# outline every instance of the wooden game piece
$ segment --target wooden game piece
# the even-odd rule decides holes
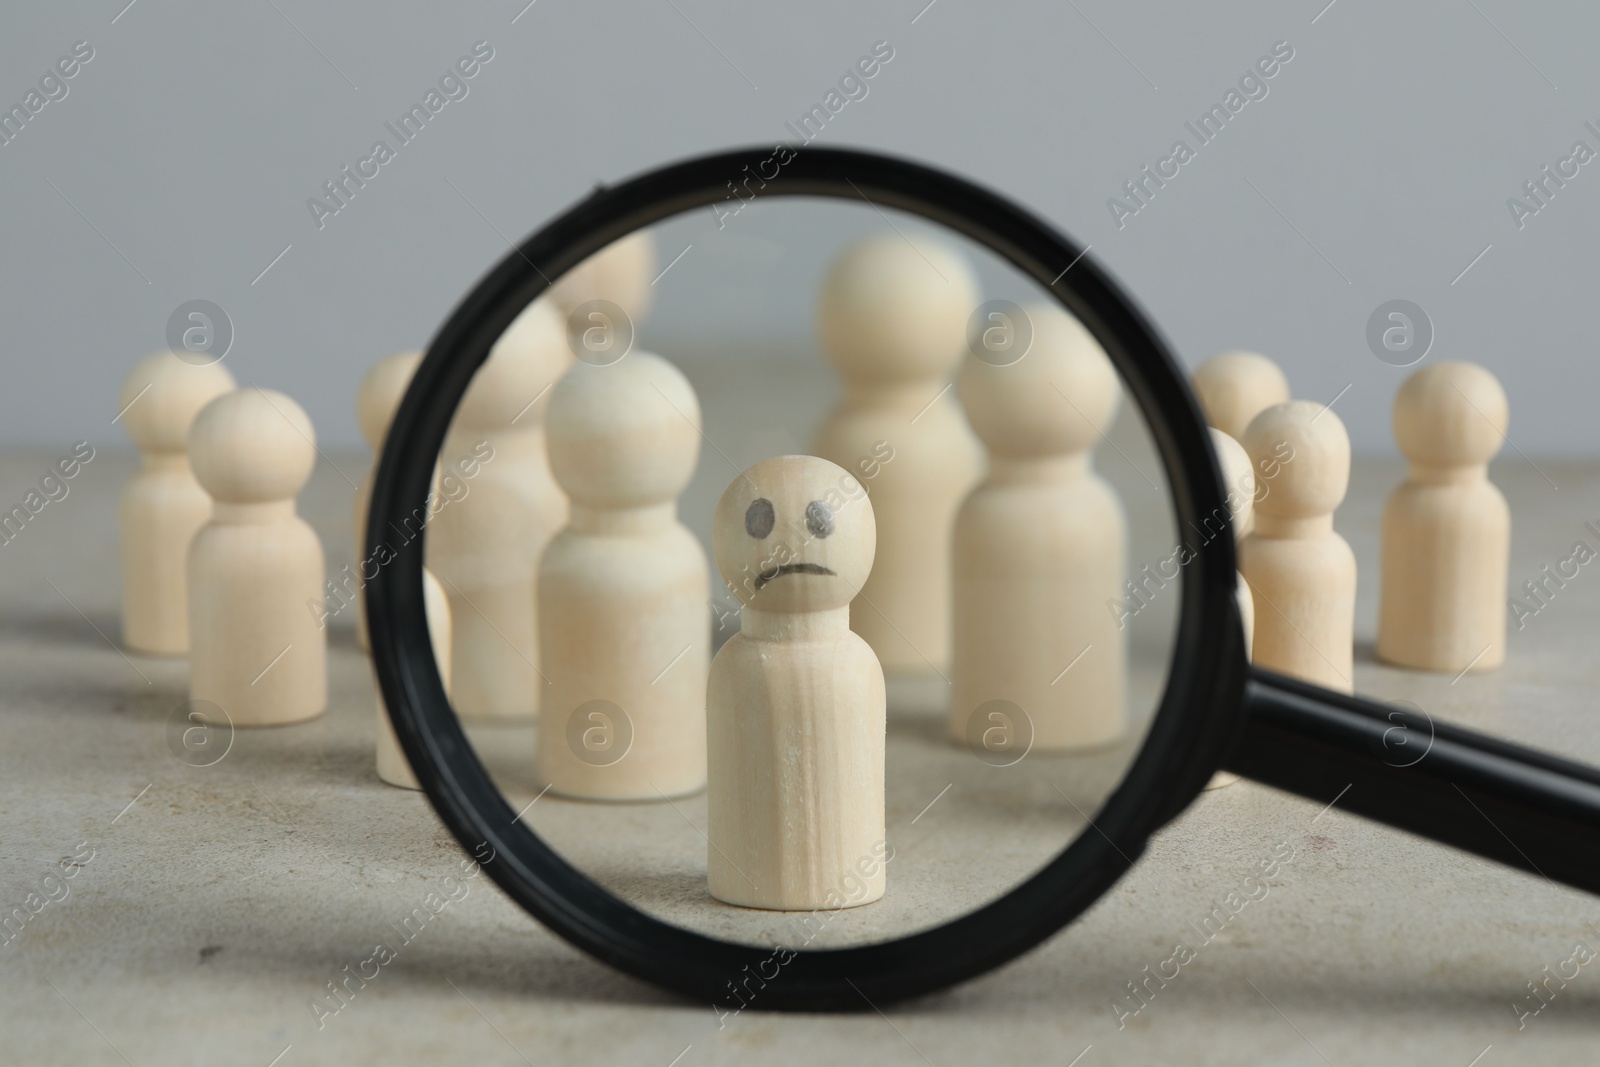
[[[550,292],[551,298],[565,315],[590,300],[607,300],[620,306],[635,323],[643,320],[650,310],[653,294],[653,281],[656,275],[656,258],[654,240],[649,231],[635,231],[602,249],[556,281]]]
[[[120,420],[141,454],[141,467],[123,490],[119,504],[123,592],[122,623],[124,644],[131,650],[159,655],[182,655],[189,650],[185,561],[190,541],[211,515],[212,501],[195,479],[186,453],[188,431],[199,411],[212,399],[235,388],[234,376],[220,363],[194,365],[167,351],[143,359],[130,372],[119,395]]]
[[[1241,540],[1254,529],[1254,504],[1258,485],[1253,464],[1242,446],[1233,438],[1213,426],[1210,433],[1222,472],[1227,505],[1235,538]],[[1238,574],[1236,596],[1242,620],[1245,653],[1248,659],[1253,637],[1254,615],[1253,597],[1243,575]],[[1240,776],[1231,772],[1218,770],[1212,777],[1205,788],[1212,789],[1222,788],[1238,781]]]
[[[531,304],[500,338],[464,395],[442,453],[448,466],[470,456],[482,461],[466,495],[439,510],[428,524],[428,565],[446,587],[452,619],[453,704],[459,716],[474,719],[530,721],[536,714],[544,684],[538,668],[536,569],[546,543],[567,521],[567,500],[550,473],[543,422],[550,389],[573,362],[559,311],[543,300]]]
[[[1240,441],[1246,429],[1257,414],[1268,407],[1291,400],[1291,392],[1283,371],[1267,357],[1249,351],[1231,351],[1214,356],[1195,370],[1191,377],[1191,384],[1209,425]]]
[[[989,454],[989,476],[963,503],[954,526],[954,648],[949,726],[956,741],[990,747],[989,721],[1032,734],[1032,747],[1045,750],[1077,749],[1110,743],[1122,735],[1125,723],[1125,635],[1105,604],[1120,599],[1125,576],[1126,522],[1114,489],[1092,470],[1090,451],[1113,421],[1120,394],[1118,378],[1106,354],[1083,326],[1055,305],[1038,304],[1025,309],[1032,322],[1033,344],[1022,360],[1002,367],[969,356],[958,377],[959,398]]]
[[[710,652],[709,565],[697,539],[677,518],[677,500],[694,473],[701,439],[699,401],[684,374],[661,357],[636,350],[613,365],[576,364],[552,393],[547,421],[552,471],[571,501],[571,522],[548,544],[538,577],[540,660],[548,682],[538,723],[534,773],[556,793],[581,799],[652,800],[697,792],[706,785],[705,691]]]
[[[736,477],[719,502],[713,520],[713,551],[721,576],[742,605],[741,630],[723,645],[712,664],[706,698],[708,770],[708,875],[711,895],[730,904],[774,910],[808,910],[867,904],[885,893],[885,762],[886,694],[883,672],[869,645],[850,628],[851,604],[873,566],[875,536],[874,506],[853,474],[831,463],[809,456],[781,456],[759,462]]]
[[[945,392],[966,348],[966,324],[979,302],[977,284],[966,262],[954,251],[930,241],[911,242],[895,233],[854,244],[834,263],[822,285],[817,326],[824,351],[842,379],[842,401],[815,435],[813,451],[858,476],[872,497],[881,552],[851,616],[851,625],[869,644],[889,674],[939,676],[948,669],[950,650],[950,561],[952,525],[958,506],[982,475],[982,452],[958,405]]]
[[[360,385],[357,398],[357,415],[362,434],[375,455],[367,477],[357,491],[353,511],[357,562],[364,565],[371,555],[366,544],[366,525],[372,485],[389,426],[422,357],[422,352],[403,352],[386,357],[371,368]],[[424,607],[435,657],[447,691],[450,687],[452,634],[449,601],[442,585],[429,569],[423,568]],[[376,697],[376,768],[381,781],[411,790],[420,788],[400,746],[380,691]],[[357,606],[357,639],[362,650],[370,648],[365,616],[365,596],[358,593],[355,598]],[[358,573],[367,574],[366,566],[359,566]]]
[[[381,360],[370,369],[359,386],[356,404],[358,424],[365,440],[373,452],[373,459],[366,477],[356,491],[352,517],[357,571],[370,555],[366,540],[366,526],[372,486],[389,426],[422,357],[422,352],[399,352]],[[365,597],[355,595],[358,648],[370,650],[365,614]]]
[[[1347,542],[1333,530],[1333,513],[1346,494],[1350,464],[1350,440],[1341,419],[1328,407],[1313,401],[1292,401],[1267,408],[1253,419],[1242,441],[1259,475],[1273,470],[1270,491],[1255,503],[1255,531],[1240,544],[1240,569],[1251,588],[1254,601],[1253,659],[1263,667],[1345,693],[1353,689],[1353,623],[1356,587],[1356,560]]]
[[[1502,664],[1505,652],[1507,584],[1511,520],[1508,504],[1499,489],[1487,479],[1487,464],[1502,446],[1509,405],[1501,385],[1489,371],[1470,363],[1442,362],[1417,371],[1401,386],[1394,404],[1393,425],[1397,443],[1411,465],[1407,481],[1391,494],[1383,516],[1380,609],[1376,651],[1380,659],[1403,667],[1449,672],[1493,670]]]
[[[310,476],[316,456],[312,424],[303,409],[289,397],[271,390],[247,389],[224,394],[202,408],[188,435],[188,457],[196,477],[214,501],[212,518],[192,539],[187,564],[190,636],[190,699],[215,703],[235,726],[277,725],[305,720],[322,713],[327,703],[326,633],[312,609],[323,600],[324,554],[316,533],[296,513],[295,497]]]
[[[441,582],[425,567],[422,574],[425,612],[436,662],[447,693],[451,684],[451,622],[448,599]],[[380,690],[376,698],[376,768],[380,779],[389,784],[414,790],[421,788],[400,745]]]

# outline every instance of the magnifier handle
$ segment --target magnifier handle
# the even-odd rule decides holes
[[[1247,719],[1242,738],[1224,767],[1249,778],[1593,893],[1600,890],[1600,770],[1432,720],[1424,714],[1337,693],[1253,667],[1246,688]]]

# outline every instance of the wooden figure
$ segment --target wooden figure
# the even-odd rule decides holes
[[[1255,416],[1268,407],[1291,400],[1290,387],[1282,370],[1267,357],[1249,351],[1231,351],[1212,357],[1193,372],[1190,382],[1209,424],[1237,440],[1242,440],[1245,431]]]
[[[571,501],[571,519],[545,550],[538,578],[540,657],[548,682],[538,722],[535,775],[558,794],[582,799],[651,800],[699,792],[706,781],[705,689],[710,652],[709,565],[697,539],[677,518],[677,499],[694,474],[700,443],[698,400],[682,371],[658,356],[636,350],[613,365],[577,364],[554,390],[547,419],[552,470]]]
[[[451,621],[448,599],[441,582],[425,567],[423,573],[424,606],[434,654],[447,694],[451,686]],[[376,768],[380,779],[389,784],[414,790],[421,789],[400,745],[380,690],[376,698]]]
[[[1056,305],[1038,304],[1025,309],[1032,321],[1033,344],[1021,361],[1000,367],[970,356],[958,376],[960,399],[989,454],[989,476],[963,503],[954,527],[954,653],[949,726],[956,741],[990,747],[986,727],[994,701],[1018,707],[1031,725],[1032,748],[1065,751],[1101,745],[1120,739],[1125,726],[1125,635],[1105,605],[1121,598],[1126,568],[1126,521],[1114,489],[1092,470],[1090,451],[1113,421],[1121,392],[1108,356],[1083,326]]]
[[[186,451],[187,435],[196,415],[212,399],[235,388],[234,376],[220,363],[193,365],[168,351],[153,355],[136,364],[119,392],[120,420],[142,456],[141,467],[124,489],[119,504],[123,592],[122,621],[124,643],[130,650],[159,655],[182,655],[189,650],[185,561],[190,541],[211,515],[212,501],[193,476]]]
[[[1486,671],[1499,667],[1504,660],[1511,519],[1505,496],[1487,479],[1487,464],[1502,446],[1509,405],[1500,383],[1484,368],[1468,363],[1442,362],[1418,370],[1400,388],[1394,405],[1393,425],[1397,443],[1411,464],[1408,479],[1391,494],[1383,516],[1380,611],[1376,651],[1381,660],[1404,667],[1443,672]]]
[[[1339,416],[1321,402],[1293,401],[1269,407],[1253,419],[1241,441],[1259,473],[1274,471],[1269,492],[1255,504],[1254,532],[1240,544],[1240,568],[1254,596],[1253,659],[1260,666],[1345,693],[1353,689],[1353,622],[1356,586],[1356,560],[1347,542],[1333,530],[1333,513],[1347,491],[1350,462],[1350,440]]]
[[[814,456],[780,456],[760,462],[736,477],[717,505],[713,523],[713,551],[721,576],[742,605],[741,630],[726,642],[712,663],[707,695],[709,888],[713,896],[730,904],[774,910],[802,910],[870,903],[884,895],[886,850],[884,800],[886,707],[884,674],[868,643],[850,629],[851,603],[872,569],[875,545],[874,506],[853,474]]]
[[[353,513],[357,568],[363,579],[371,566],[365,535],[372,483],[391,421],[422,358],[422,352],[401,352],[385,358],[371,368],[360,385],[357,398],[357,415],[362,434],[375,455],[367,478],[357,490]],[[448,598],[439,580],[425,567],[423,571],[425,611],[437,664],[448,693],[451,675],[451,622]],[[380,691],[376,698],[377,724],[376,767],[382,781],[411,790],[420,788],[398,742]],[[355,598],[357,606],[357,635],[360,648],[370,649],[365,617],[365,596],[358,592]]]
[[[359,386],[356,403],[358,424],[365,440],[373,452],[373,459],[366,477],[356,491],[352,518],[354,534],[356,569],[359,573],[371,554],[366,543],[366,527],[372,487],[388,428],[422,357],[422,352],[400,352],[381,360],[370,369]],[[358,592],[355,596],[358,646],[363,650],[370,650],[370,644],[365,615],[365,597]]]
[[[219,706],[235,726],[279,725],[313,718],[324,710],[327,700],[326,633],[311,607],[323,601],[324,552],[315,532],[296,513],[295,497],[310,476],[316,457],[313,426],[303,409],[292,399],[275,391],[248,389],[225,394],[211,401],[197,416],[188,436],[188,454],[195,476],[214,501],[213,517],[193,538],[187,560],[189,618],[191,638],[190,696]]]
[[[842,402],[815,435],[814,452],[860,477],[873,501],[881,550],[850,620],[853,627],[869,644],[890,674],[940,676],[948,669],[950,650],[950,570],[952,526],[957,508],[982,475],[982,452],[959,407],[945,392],[965,350],[967,321],[979,304],[977,284],[968,266],[956,252],[927,240],[914,244],[895,232],[855,244],[834,263],[822,285],[817,328],[824,351],[842,379]]]
[[[1254,529],[1254,506],[1258,484],[1250,457],[1236,440],[1214,426],[1210,431],[1213,446],[1217,453],[1223,476],[1227,505],[1235,538],[1240,541]],[[1254,615],[1253,595],[1241,573],[1238,577],[1236,595],[1242,622],[1245,652],[1249,656],[1253,637]],[[1239,780],[1239,775],[1226,771],[1216,771],[1206,789],[1222,788]]]
[[[619,305],[636,324],[647,315],[653,301],[653,282],[656,276],[656,257],[653,236],[647,231],[635,231],[612,243],[557,280],[551,290],[551,298],[565,315],[590,300],[606,300]]]
[[[466,495],[439,510],[428,524],[428,565],[446,587],[452,620],[453,704],[458,714],[467,719],[532,721],[545,684],[538,665],[536,571],[545,544],[567,521],[567,500],[550,473],[544,427],[549,391],[573,362],[560,314],[542,299],[531,304],[506,331],[472,381],[457,412],[442,455],[447,465],[455,466],[469,456],[482,461]]]

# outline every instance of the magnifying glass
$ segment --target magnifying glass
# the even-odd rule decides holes
[[[592,193],[512,251],[468,294],[436,335],[392,421],[374,486],[366,542],[390,557],[365,590],[375,669],[402,751],[443,822],[505,892],[551,930],[607,964],[725,1010],[852,1010],[945,987],[1013,959],[1079,916],[1134,864],[1150,839],[1222,769],[1579,888],[1600,892],[1600,770],[1250,666],[1243,638],[1228,489],[1202,415],[1164,341],[1136,304],[1083,249],[999,195],[924,165],[866,152],[778,147],[694,158]],[[608,796],[573,787],[560,766],[635,768],[686,736],[662,725],[651,688],[704,680],[712,647],[742,640],[765,603],[738,596],[739,561],[763,528],[811,520],[806,488],[767,493],[761,460],[830,450],[845,479],[824,527],[859,532],[869,508],[877,521],[870,575],[849,607],[850,625],[884,671],[882,698],[842,685],[829,706],[865,708],[873,749],[854,777],[881,775],[882,837],[810,905],[715,886],[742,876],[696,778]],[[451,587],[459,654],[447,696],[425,613],[424,537],[396,538],[434,511],[480,507],[435,490],[437,470],[464,447],[463,398],[474,392],[497,399],[503,426],[546,418],[545,440],[494,450],[478,492],[550,452],[592,531],[595,506],[581,480],[664,463],[667,501],[652,497],[655,519],[699,538],[708,595],[704,613],[670,633],[685,649],[625,702],[561,689],[565,660],[539,662],[539,645],[644,670],[627,659],[638,633],[593,629],[603,594],[511,633],[493,619],[539,572],[541,547],[514,507],[479,509],[524,562]],[[656,392],[608,431],[605,385],[520,396],[495,369],[518,347],[559,344],[588,381],[624,365]],[[759,807],[761,782],[799,780],[832,758],[775,734],[770,749],[709,769],[713,796],[740,772],[755,782],[739,803]],[[538,680],[526,701],[502,715],[462,674],[484,671],[491,629]],[[643,249],[628,295],[560,306],[627,249]],[[1114,603],[1143,565],[1171,559],[1181,544],[1181,567],[1120,614]],[[828,834],[778,803],[766,832]],[[992,561],[955,577],[914,561],[967,559],[968,552]],[[930,324],[954,322],[958,343],[937,353]],[[1022,644],[1034,669],[987,670]],[[1035,550],[1060,564],[1003,575]],[[719,501],[745,528],[713,536]],[[1031,426],[1043,442],[1024,462],[1015,444]],[[620,543],[597,548],[596,573],[608,575]],[[973,521],[972,491],[1004,498]],[[1101,353],[1116,375],[1100,382],[1085,352]],[[929,500],[948,482],[960,490],[941,514]],[[737,702],[711,734],[755,713]],[[616,441],[643,433],[643,460]],[[863,466],[839,442],[866,441]]]

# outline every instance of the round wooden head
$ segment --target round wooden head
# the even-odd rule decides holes
[[[590,300],[602,299],[617,304],[636,322],[644,317],[650,309],[653,293],[652,283],[658,272],[654,240],[648,231],[635,231],[602,249],[558,280],[551,290],[551,297],[564,314]]]
[[[969,355],[958,377],[958,394],[973,429],[994,457],[1033,458],[1084,452],[1096,444],[1115,418],[1121,386],[1109,358],[1087,329],[1058,305],[1039,303],[1023,309],[1031,323],[1032,343],[1022,359],[1000,366]]]
[[[691,479],[699,456],[701,416],[697,397],[689,381],[675,365],[656,355],[635,350],[617,363],[601,366],[578,361],[552,391],[546,424],[551,470],[559,485],[574,502],[596,508],[642,507],[675,500]]]
[[[1462,362],[1440,362],[1426,367],[1409,376],[1397,393],[1393,411],[1393,428],[1399,449],[1413,464],[1442,467],[1486,464],[1501,448],[1508,419],[1508,402],[1504,390],[1493,374],[1478,365]]]
[[[495,432],[536,427],[543,416],[550,386],[561,377],[574,362],[560,311],[550,302],[541,298],[532,303],[518,316],[495,343],[488,358],[476,372],[455,415],[455,426],[474,432]]]
[[[1220,354],[1209,359],[1192,373],[1191,383],[1208,423],[1240,441],[1255,416],[1268,407],[1291,400],[1288,381],[1280,368],[1264,355],[1245,351],[1234,351]]]
[[[723,579],[740,602],[758,610],[785,613],[820,611],[847,607],[868,578],[875,554],[876,526],[873,509],[863,485],[848,472],[823,458],[790,454],[761,461],[735,477],[717,505],[713,521],[713,554]]]
[[[375,452],[381,449],[389,426],[422,357],[422,352],[411,351],[398,353],[382,359],[369,370],[359,386],[356,405],[358,422],[364,438]]]
[[[1300,400],[1274,405],[1261,412],[1250,424],[1241,441],[1260,477],[1273,470],[1269,493],[1255,503],[1255,514],[1287,519],[1301,519],[1332,514],[1347,492],[1350,467],[1350,444],[1348,434],[1337,414],[1321,402]]]
[[[827,358],[847,380],[876,384],[942,379],[955,369],[966,346],[966,325],[979,303],[977,282],[963,258],[946,246],[923,238],[909,240],[895,232],[861,241],[845,251],[831,266],[821,286],[817,322],[818,334]]]
[[[124,381],[118,397],[120,420],[134,443],[141,451],[176,453],[185,450],[190,428],[200,410],[216,397],[237,388],[233,375],[220,362],[202,365],[190,364],[168,350],[147,357],[136,364]]]
[[[1254,505],[1257,488],[1255,469],[1249,455],[1238,441],[1213,426],[1210,430],[1213,447],[1217,453],[1223,476],[1227,505],[1231,514],[1236,538],[1246,536],[1253,527]]]
[[[316,458],[313,427],[307,413],[291,398],[276,391],[251,388],[225,394],[208,403],[196,418],[188,436],[188,456],[196,478],[215,501],[230,504],[253,504],[292,499],[308,481]]]

